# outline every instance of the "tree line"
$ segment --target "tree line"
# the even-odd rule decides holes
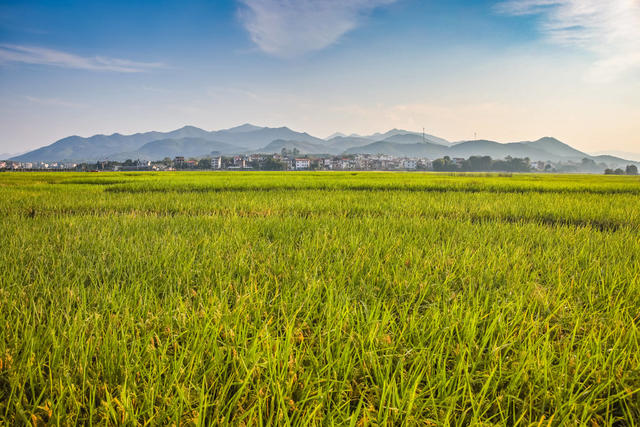
[[[608,168],[604,171],[605,175],[638,175],[638,170],[637,166],[633,165],[628,165],[625,170],[624,170],[620,168],[614,169]]]
[[[472,172],[498,171],[503,172],[529,172],[531,169],[529,158],[514,158],[508,157],[503,160],[495,160],[488,156],[473,156],[464,160],[452,160],[448,155],[443,158],[437,159],[432,162],[433,171],[449,171]]]

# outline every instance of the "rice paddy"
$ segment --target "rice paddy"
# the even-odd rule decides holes
[[[365,173],[6,173],[0,174],[0,424],[281,425],[638,425],[640,410],[640,178],[610,176]]]

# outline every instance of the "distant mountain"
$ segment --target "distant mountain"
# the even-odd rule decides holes
[[[426,135],[424,141],[422,135],[415,134],[398,134],[390,136],[383,140],[383,141],[401,144],[419,144],[425,142],[438,145],[444,145],[437,142],[432,141],[426,138]]]
[[[325,138],[326,141],[328,141],[335,138],[340,137],[347,137],[347,135],[343,133],[339,132],[336,132]]]
[[[173,158],[177,156],[192,157],[201,157],[213,154],[219,155],[223,154],[227,155],[234,154],[245,151],[245,149],[221,142],[201,138],[191,137],[190,138],[170,139],[164,139],[150,142],[144,145],[137,150],[132,152],[127,152],[109,156],[110,160],[122,161],[128,159],[149,159],[158,160],[166,157]]]
[[[363,146],[350,148],[344,152],[347,154],[381,154],[399,157],[415,157],[438,158],[447,155],[447,147],[441,145],[429,143],[414,143],[408,144],[385,141],[379,141]]]
[[[417,133],[399,129],[395,128],[393,129],[388,131],[384,133],[377,133],[370,135],[366,135],[362,137],[375,141],[381,141],[393,136],[400,134],[417,134]]]
[[[573,148],[566,144],[552,137],[544,137],[536,141],[530,142],[522,142],[527,146],[535,149],[544,151],[555,156],[576,159],[588,158],[589,155]]]
[[[386,138],[378,141],[360,146],[353,145],[345,151],[348,154],[362,153],[365,154],[382,154],[395,156],[424,157],[435,158],[447,155],[448,141],[432,136],[429,139],[425,134],[424,143],[422,134],[414,133],[405,133],[406,131],[395,129],[383,134],[374,134],[380,136],[386,136]],[[358,139],[361,141],[371,137],[365,137]]]
[[[294,131],[286,127],[278,128],[261,128],[245,131],[238,131],[237,128],[228,130],[215,131],[211,133],[211,137],[216,140],[230,144],[246,147],[247,149],[254,150],[264,147],[273,141],[278,140],[306,142],[320,144],[324,144],[324,140],[312,136],[307,133],[302,133]]]
[[[328,145],[311,142],[287,140],[278,139],[270,143],[265,147],[256,151],[260,153],[280,153],[284,148],[290,151],[297,149],[301,155],[308,154],[331,154]]]
[[[599,156],[591,156],[589,157],[597,163],[605,163],[608,167],[619,168],[617,167],[623,168],[630,164],[634,164],[640,167],[640,162],[636,161],[628,160],[614,156],[606,155],[601,155]]]
[[[558,157],[541,149],[529,146],[525,143],[512,143],[502,144],[497,142],[484,140],[477,140],[473,141],[468,141],[456,144],[450,147],[447,152],[450,157],[467,158],[473,156],[490,156],[497,159],[504,158],[508,156],[522,158],[529,158],[532,160],[543,160],[541,161],[551,160]]]
[[[396,134],[384,140],[361,146],[355,146],[346,150],[346,154],[380,154],[405,157],[425,157],[433,159],[448,156],[452,158],[468,158],[472,156],[489,156],[495,159],[499,159],[507,157],[522,158],[528,158],[534,161],[544,161],[565,162],[569,161],[580,162],[586,158],[599,163],[604,163],[611,167],[621,167],[635,162],[611,156],[590,156],[567,145],[553,138],[547,137],[534,141],[510,143],[499,143],[494,141],[482,140],[466,141],[447,146],[429,143],[415,143],[416,135],[408,135]]]
[[[635,162],[611,155],[590,156],[552,137],[546,137],[533,141],[502,143],[486,140],[465,141],[453,143],[435,136],[398,129],[366,136],[335,134],[328,140],[321,139],[304,132],[298,132],[286,127],[273,128],[261,127],[246,123],[236,127],[215,131],[208,131],[192,126],[186,126],[170,132],[149,132],[126,135],[116,133],[109,135],[96,135],[89,137],[71,136],[57,141],[52,144],[11,158],[17,161],[83,161],[139,159],[148,160],[159,160],[166,157],[205,157],[213,153],[227,155],[245,153],[278,153],[284,148],[291,150],[297,149],[301,154],[383,154],[401,157],[423,157],[433,159],[446,156],[465,158],[473,156],[490,156],[496,159],[508,157],[528,158],[533,161],[580,162],[585,158],[608,167],[624,167]]]
[[[593,153],[592,156],[596,157],[601,156],[614,156],[617,158],[623,158],[632,160],[640,162],[640,153],[634,152],[620,151],[612,150],[610,151]]]
[[[202,129],[192,126],[188,125],[181,128],[164,134],[159,134],[166,136],[167,139],[195,138],[203,138],[205,139],[209,137],[211,133]],[[157,135],[153,140],[158,140]]]
[[[166,133],[158,132],[149,132],[130,135],[123,135],[116,133],[109,135],[97,135],[87,138],[73,136],[62,139],[48,146],[43,147],[12,158],[16,161],[93,161],[107,159],[111,155],[124,152],[134,151],[149,142],[162,139],[177,139],[189,137],[203,137],[208,136],[208,132],[192,126],[186,126],[180,129]]]
[[[410,135],[414,137],[418,137],[411,142],[414,143],[418,143],[422,142],[422,133],[408,131],[399,129],[393,129],[385,133],[378,133],[368,136],[364,136],[364,138],[374,141],[381,141],[386,140],[392,142],[399,142],[399,141],[389,139],[399,136],[403,136]],[[424,134],[425,140],[431,143],[448,146],[452,144],[450,142],[442,138],[432,135]]]
[[[235,127],[226,130],[227,133],[236,133],[251,132],[261,130],[266,128],[262,127],[259,127],[251,124],[245,123],[245,124]]]
[[[174,140],[180,140],[186,138],[195,138],[201,140],[198,147],[203,147],[202,140],[213,141],[235,147],[234,152],[242,150],[253,150],[264,147],[273,141],[279,139],[300,141],[321,144],[325,141],[305,133],[296,132],[286,127],[276,128],[261,127],[245,124],[234,128],[211,132],[192,126],[188,126],[169,132],[153,132],[139,133],[132,135],[122,135],[118,133],[110,135],[97,135],[86,138],[78,136],[73,136],[62,139],[50,145],[11,158],[16,161],[93,161],[111,159],[124,153],[130,153],[139,152],[141,157],[145,152],[155,156],[155,151],[141,150],[144,145],[153,141]],[[198,155],[208,155],[207,151]],[[158,160],[152,156],[149,160]],[[188,151],[192,153],[198,151]]]
[[[368,139],[363,137],[345,136],[337,136],[327,141],[327,145],[330,149],[330,153],[341,153],[349,149],[354,147],[366,145],[372,142]]]

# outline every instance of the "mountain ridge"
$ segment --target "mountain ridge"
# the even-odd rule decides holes
[[[424,157],[433,159],[446,156],[454,157],[489,156],[496,158],[512,157],[529,158],[534,161],[551,161],[555,162],[580,161],[584,158],[616,167],[625,164],[640,164],[635,161],[608,155],[592,156],[554,138],[547,136],[535,140],[503,143],[487,140],[479,140],[451,142],[439,137],[400,129],[392,129],[387,132],[361,136],[336,133],[329,139],[321,139],[304,132],[299,132],[283,126],[275,128],[257,126],[247,123],[227,129],[209,131],[190,125],[168,132],[151,131],[126,135],[115,133],[109,135],[99,134],[88,137],[74,135],[58,140],[51,144],[10,158],[15,161],[77,161],[122,160],[126,158],[138,158],[152,160],[181,155],[187,157],[203,157],[214,153],[226,155],[256,153],[278,153],[284,148],[288,150],[297,149],[300,154],[336,155],[345,154],[384,154],[399,157]]]

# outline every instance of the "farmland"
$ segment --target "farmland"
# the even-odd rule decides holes
[[[635,424],[640,417],[640,178],[600,176],[360,173],[4,173],[0,175],[2,249],[0,253],[0,423],[222,424],[453,425],[479,424],[522,425]]]

